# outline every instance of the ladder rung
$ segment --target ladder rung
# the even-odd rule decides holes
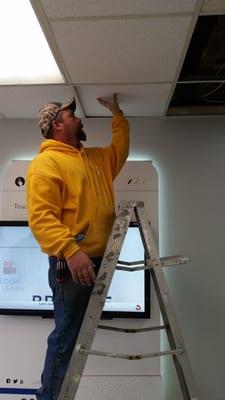
[[[181,255],[176,255],[174,256],[160,257],[159,259],[161,263],[162,267],[177,265],[181,265],[190,262],[190,259],[188,257]]]
[[[131,261],[127,262],[129,261],[123,261],[118,260],[117,265],[118,268],[121,265],[127,266],[138,265],[143,265],[145,264],[145,260]]]
[[[128,262],[122,261],[118,261],[117,265],[116,270],[119,270],[128,272],[132,272],[144,270],[147,270],[153,267],[153,263],[151,263],[151,260],[148,260],[146,264],[144,260],[139,260],[141,261]],[[162,257],[159,258],[161,266],[164,267],[179,265],[182,265],[187,263],[191,261],[188,257],[180,255],[179,255],[174,256]],[[131,266],[136,266],[134,265],[138,265],[137,267],[133,267]]]
[[[129,328],[124,328],[101,325],[98,325],[98,329],[114,331],[118,332],[131,333],[137,333],[150,331],[161,330],[166,329],[166,326],[164,325],[157,326],[153,327],[141,328],[137,329]]]
[[[160,356],[173,355],[177,355],[183,353],[183,349],[177,349],[165,351],[150,353],[133,355],[116,353],[106,352],[94,350],[88,350],[88,351],[82,348],[79,349],[77,345],[77,351],[82,354],[87,355],[103,356],[105,357],[118,358],[130,360],[139,360],[147,358],[151,358]]]
[[[148,270],[151,268],[147,265],[141,265],[143,266],[135,267],[127,267],[117,266],[116,269],[117,270],[128,272],[134,272],[139,271]]]

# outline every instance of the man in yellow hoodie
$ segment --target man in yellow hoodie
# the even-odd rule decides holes
[[[87,139],[81,120],[74,114],[76,107],[75,99],[65,103],[52,102],[43,106],[39,112],[38,122],[45,140],[41,144],[40,151],[29,167],[27,179],[27,200],[29,223],[30,227],[42,250],[49,255],[49,283],[53,293],[55,328],[49,336],[44,368],[42,375],[42,387],[36,392],[37,399],[46,400],[56,400],[70,360],[71,355],[88,302],[91,292],[111,230],[115,215],[115,208],[113,182],[127,158],[129,145],[129,125],[119,106],[116,93],[111,102],[103,98],[98,99],[99,103],[112,112],[112,140],[110,146],[103,148],[84,148],[81,142]]]

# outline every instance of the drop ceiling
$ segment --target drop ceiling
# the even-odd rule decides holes
[[[200,16],[197,21],[187,53],[171,100],[167,115],[188,115],[199,114],[197,115],[221,114],[225,114],[225,15],[209,15],[205,16]]]
[[[121,106],[127,116],[158,116],[175,115],[178,108],[177,115],[182,115],[181,108],[186,109],[187,104],[177,106],[174,101],[178,96],[180,81],[187,78],[182,75],[182,71],[194,31],[200,18],[207,18],[214,15],[220,15],[222,19],[225,14],[225,1],[217,0],[200,1],[196,0],[63,0],[30,0],[62,74],[65,80],[65,84],[37,85],[0,85],[0,118],[35,118],[37,111],[44,102],[52,100],[59,101],[75,96],[78,104],[78,114],[85,117],[104,117],[110,114],[96,102],[96,98],[100,96],[109,97],[114,91],[118,93]],[[214,76],[211,76],[207,91],[213,91],[215,87]],[[195,104],[189,104],[189,111],[185,114],[192,114],[191,109]],[[188,98],[188,87],[189,81],[185,88]],[[208,109],[208,113],[218,113],[218,109],[214,112]],[[199,84],[196,77],[194,84]]]

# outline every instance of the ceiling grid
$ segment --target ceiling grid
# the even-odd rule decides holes
[[[165,116],[178,80],[196,22],[199,15],[217,12],[221,14],[225,13],[224,1],[214,0],[205,0],[204,4],[197,0],[138,0],[113,0],[63,0],[31,0],[32,5],[58,65],[65,80],[65,84],[45,85],[0,85],[0,115],[9,118],[35,118],[37,111],[44,102],[51,100],[63,100],[75,95],[78,105],[79,115],[89,117],[102,117],[110,115],[95,101],[98,96],[109,96],[114,92],[118,93],[120,102],[127,116]],[[23,102],[18,105],[18,97],[23,98]]]

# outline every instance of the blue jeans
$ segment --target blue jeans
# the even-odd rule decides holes
[[[53,294],[55,328],[49,335],[47,343],[47,349],[44,367],[41,379],[41,388],[37,390],[36,395],[37,399],[42,400],[56,400],[60,390],[71,356],[88,303],[93,287],[83,286],[79,283],[75,284],[72,279],[69,269],[66,272],[66,279],[63,283],[56,280],[56,257],[49,257],[49,284]],[[96,266],[96,275],[101,262],[101,257],[91,258]]]

